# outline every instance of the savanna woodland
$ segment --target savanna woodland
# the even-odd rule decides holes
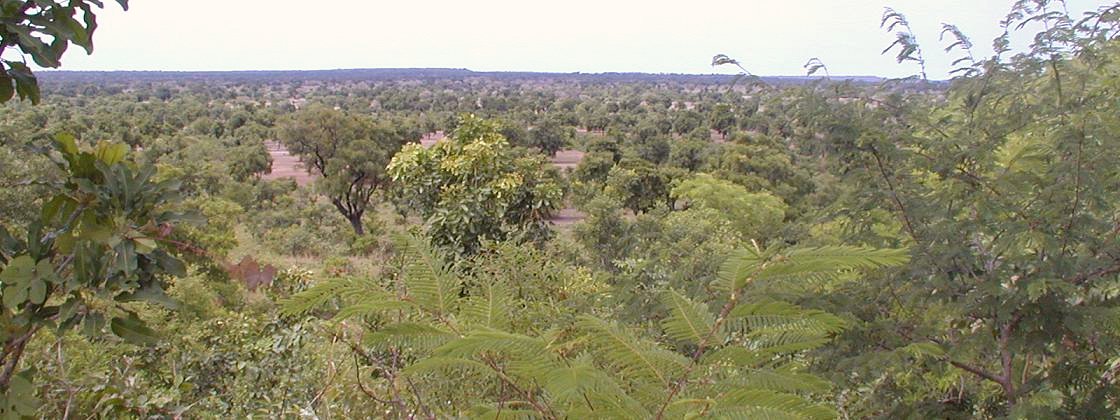
[[[972,40],[951,24],[940,34],[914,34],[902,10],[887,9],[882,18],[886,51],[916,75],[905,79],[833,78],[822,60],[809,60],[805,78],[762,78],[749,75],[750,62],[719,54],[711,64],[743,71],[740,76],[496,73],[430,69],[286,72],[138,73],[45,72],[68,54],[92,51],[97,14],[128,0],[1,0],[0,10],[0,222],[0,418],[766,418],[1120,418],[1120,19],[1120,3],[1073,17],[1057,1],[1021,0],[1011,5],[992,57],[974,56]],[[945,53],[955,60],[952,80],[927,80],[925,56]],[[1042,27],[1025,50],[1011,49],[1009,39],[1025,28]]]

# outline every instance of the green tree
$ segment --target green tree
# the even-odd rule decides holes
[[[334,206],[350,223],[355,233],[359,235],[364,233],[362,218],[368,209],[375,194],[387,185],[389,178],[385,169],[392,156],[400,150],[406,139],[401,128],[375,124],[364,118],[321,106],[314,106],[298,112],[278,125],[278,138],[315,173],[321,176],[318,185]]]
[[[773,237],[782,225],[787,209],[786,204],[779,198],[767,192],[752,193],[742,186],[715,178],[707,174],[700,174],[680,183],[672,189],[673,197],[685,200],[686,204],[716,210],[720,216],[729,221],[742,238],[751,238],[764,241]]]
[[[549,156],[555,156],[557,152],[566,147],[572,136],[570,128],[564,126],[558,121],[553,118],[543,118],[537,125],[529,130],[529,146],[537,148],[543,153]]]
[[[997,56],[987,61],[963,61],[966,76],[955,79],[942,100],[898,96],[869,98],[838,108],[826,124],[856,128],[852,130],[831,130],[841,155],[843,183],[857,188],[842,203],[854,226],[863,226],[874,208],[890,210],[901,229],[897,237],[854,228],[853,236],[870,243],[907,243],[915,258],[904,275],[878,278],[844,296],[831,297],[839,304],[860,302],[849,310],[866,324],[846,342],[840,370],[857,372],[866,382],[850,384],[850,388],[864,390],[854,400],[881,404],[862,409],[889,416],[1113,417],[1120,406],[1120,330],[1116,323],[1120,307],[1114,291],[1120,281],[1120,247],[1116,186],[1118,161],[1117,57],[1120,49],[1110,34],[1117,29],[1115,6],[1078,23],[1064,13],[1059,3],[1018,1],[1006,27],[1013,28],[1026,21],[1040,21],[1049,29],[1038,34],[1028,52],[1010,57],[1007,33],[996,40]]]
[[[732,128],[736,127],[736,118],[732,108],[729,104],[718,104],[710,112],[708,120],[709,126],[712,130],[716,130],[724,139]]]
[[[229,168],[233,178],[239,181],[245,181],[249,179],[258,177],[262,174],[268,174],[273,163],[272,158],[263,142],[259,141],[255,141],[245,142],[232,150],[233,155],[232,160],[229,164]]]
[[[449,138],[427,149],[417,144],[407,146],[393,158],[388,167],[389,174],[399,189],[405,207],[416,211],[425,221],[428,233],[436,244],[453,248],[461,255],[475,254],[483,239],[501,240],[523,234],[531,238],[545,237],[549,234],[548,219],[559,205],[562,195],[559,176],[542,157],[523,155],[511,148],[500,132],[500,126],[497,122],[464,115]]]
[[[609,172],[606,181],[604,191],[620,200],[624,206],[636,213],[646,212],[660,204],[666,205],[671,202],[670,190],[673,178],[667,168],[656,167],[643,160],[637,159],[624,159],[620,164],[612,167]]]

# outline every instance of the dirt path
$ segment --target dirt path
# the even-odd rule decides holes
[[[269,140],[264,142],[272,160],[271,172],[262,176],[262,179],[272,180],[276,179],[289,178],[294,179],[299,186],[304,186],[313,181],[315,177],[307,171],[298,157],[291,154],[280,142]]]

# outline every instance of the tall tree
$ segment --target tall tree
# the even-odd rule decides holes
[[[403,128],[374,123],[368,119],[321,106],[314,106],[298,112],[278,125],[278,136],[291,152],[300,156],[309,169],[322,177],[318,182],[318,186],[340,213],[348,220],[357,235],[365,234],[362,219],[376,193],[384,187],[389,180],[385,169],[391,157],[398,152],[406,141]]]
[[[1007,33],[996,40],[997,54],[992,60],[970,61],[971,52],[959,62],[966,64],[942,100],[926,101],[919,96],[871,98],[838,108],[823,124],[856,129],[831,130],[829,137],[843,153],[843,184],[858,187],[843,205],[857,236],[868,243],[910,243],[914,258],[905,276],[876,278],[857,293],[831,296],[842,306],[859,301],[849,310],[866,325],[846,342],[845,377],[868,379],[876,384],[851,384],[850,389],[864,389],[856,400],[881,402],[869,412],[892,417],[972,417],[1087,418],[1116,416],[1120,399],[1120,303],[1115,292],[1120,281],[1120,203],[1116,195],[1120,121],[1117,103],[1117,6],[1075,23],[1058,4],[1045,1],[1018,1],[1005,27],[1038,21],[1046,25],[1027,52],[1008,58]],[[887,209],[897,221],[897,234],[870,231],[869,216]],[[954,47],[969,48],[957,32]]]

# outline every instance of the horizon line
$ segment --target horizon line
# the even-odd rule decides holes
[[[270,72],[274,73],[285,72],[297,73],[302,72],[376,71],[395,71],[422,70],[452,71],[484,74],[491,73],[510,73],[552,75],[624,75],[683,76],[715,76],[732,77],[741,76],[740,74],[712,73],[647,72],[643,71],[604,71],[596,72],[574,71],[497,70],[474,70],[467,68],[443,67],[359,67],[357,68],[299,69],[246,69],[224,70],[201,70],[119,69],[110,70],[98,69],[83,69],[79,70],[65,69],[43,68],[36,70],[35,74],[66,73],[243,73]],[[904,79],[870,74],[841,75],[786,75],[749,75],[761,78],[803,78],[808,79],[853,78]]]

